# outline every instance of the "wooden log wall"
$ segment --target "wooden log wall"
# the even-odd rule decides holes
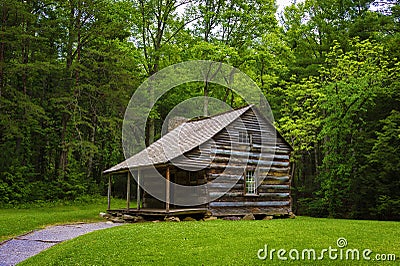
[[[211,149],[211,154],[215,155],[208,172],[209,191],[210,197],[220,197],[209,204],[210,209],[213,215],[240,215],[248,213],[275,215],[280,214],[288,214],[291,210],[290,184],[291,180],[289,159],[291,148],[275,131],[274,127],[261,118],[257,119],[256,115],[251,109],[241,116],[241,121],[236,121],[225,130],[218,134],[214,138],[215,143]],[[255,176],[261,179],[255,195],[246,195],[245,190],[245,170],[255,170],[258,164],[258,171]],[[244,144],[239,142],[239,131],[246,131],[251,137],[251,144]],[[239,180],[226,194],[226,189],[230,187],[233,180]],[[262,131],[265,138],[261,141]]]

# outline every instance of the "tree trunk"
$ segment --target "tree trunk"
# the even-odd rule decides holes
[[[21,79],[22,81],[22,90],[25,95],[26,95],[27,91],[27,68],[29,52],[29,39],[27,38],[22,38],[22,49],[21,53],[22,57],[22,63],[23,67]],[[28,21],[25,21],[24,16],[23,19],[22,24],[26,35],[28,35],[29,25]],[[24,24],[26,24],[26,25],[24,28]]]
[[[5,2],[3,2],[2,7],[2,22],[1,26],[0,51],[0,96],[1,98],[4,84],[4,73],[3,66],[5,62],[5,41],[4,43],[5,38],[4,34],[5,30],[5,27],[7,19],[7,13],[8,11],[5,5]]]
[[[81,41],[81,22],[82,14],[81,7],[78,6],[78,14],[76,18],[76,23],[75,23],[77,31],[77,48],[76,52],[77,60],[76,60],[78,64],[80,63],[81,55],[82,44]],[[77,68],[75,70],[75,86],[78,86],[79,84],[79,66],[77,66]]]
[[[72,1],[69,1],[70,7],[69,21],[68,30],[68,39],[67,46],[66,63],[66,67],[68,71],[72,65],[73,59],[73,49],[74,37],[74,33],[73,35],[74,30],[75,22],[74,24],[75,18],[74,19],[75,10],[74,5]]]
[[[155,120],[153,118],[149,118],[147,128],[147,137],[146,146],[148,146],[154,142],[155,132]]]
[[[61,174],[64,174],[67,168],[68,158],[67,159],[68,152],[68,148],[66,140],[67,126],[67,122],[68,124],[69,117],[67,114],[63,114],[62,116],[62,120],[61,122],[62,126],[60,148],[59,168]]]
[[[203,112],[203,116],[206,117],[208,116],[208,108],[209,104],[208,93],[209,92],[208,89],[208,84],[210,84],[206,81],[205,80],[204,91],[204,99]]]
[[[319,148],[318,142],[318,140],[315,144],[314,153],[315,169],[316,176],[319,176],[319,164],[318,155],[319,151],[318,146]]]
[[[90,140],[94,147],[95,146],[96,134],[97,122],[97,118],[96,114],[94,114],[92,120],[92,128],[90,136]],[[88,161],[87,172],[87,177],[89,180],[92,176],[93,170],[93,159],[94,155],[93,152],[90,152]]]
[[[147,122],[147,126],[146,129],[147,131],[145,144],[148,146],[154,142],[155,138],[155,119],[150,117],[149,118]],[[150,87],[149,89],[148,87],[149,97],[150,97],[149,102],[150,105],[149,108],[154,108],[155,104],[153,107],[152,103],[154,102],[154,89]],[[158,72],[158,65],[156,65],[152,67],[155,74],[157,70]]]

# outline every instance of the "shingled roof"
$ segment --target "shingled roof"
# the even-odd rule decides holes
[[[247,106],[239,109],[230,111],[214,116],[198,120],[190,121],[184,123],[168,133],[158,140],[143,150],[124,161],[102,172],[106,174],[125,171],[131,168],[144,167],[154,165],[164,164],[203,144],[229,125],[237,119],[253,106]]]

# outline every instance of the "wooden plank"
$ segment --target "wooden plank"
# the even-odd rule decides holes
[[[211,189],[225,189],[230,188],[235,189],[239,189],[243,188],[243,177],[238,180],[233,177],[226,176],[222,176],[218,179],[212,179],[214,180],[207,185]],[[288,176],[280,177],[274,177],[266,176],[268,177],[259,178],[259,182],[261,182],[260,187],[262,187],[266,189],[268,188],[283,189],[289,189],[289,185],[284,183],[286,183],[290,180]]]
[[[246,158],[248,159],[241,157],[242,158],[232,157],[224,157],[216,156],[213,162],[216,163],[223,163],[228,164],[226,163],[235,164],[240,164],[253,165],[264,166],[285,167],[289,167],[289,161],[284,162],[280,161],[266,161],[262,159],[254,159]]]
[[[119,214],[117,213],[124,214],[138,215],[149,216],[164,216],[169,214],[170,215],[183,215],[198,214],[202,214],[206,213],[208,209],[206,208],[190,208],[170,209],[167,213],[165,209],[164,209],[143,208],[139,210],[135,209],[119,209],[109,210],[107,211],[108,213]]]
[[[263,183],[269,184],[268,183],[268,181],[272,181],[287,182],[291,179],[290,178],[289,176],[267,176],[263,179]]]
[[[140,191],[140,168],[138,168],[137,171],[137,210],[140,210],[140,203],[141,205],[140,194],[141,194]]]
[[[275,185],[271,184],[265,185],[262,184],[258,187],[261,189],[267,189],[284,190],[288,190],[290,189],[290,185]]]
[[[216,198],[225,197],[234,197],[243,196],[244,192],[220,192],[216,191],[214,192],[209,192],[210,197]]]
[[[132,172],[128,171],[127,180],[127,209],[130,209],[130,181],[131,173]]]
[[[289,167],[287,168],[283,168],[269,167],[271,168],[265,167],[258,167],[258,176],[272,176],[277,177],[275,176],[281,177],[290,175],[289,174]],[[251,166],[251,165],[248,167],[255,169],[255,166]]]
[[[216,189],[221,189],[225,190],[230,189],[243,189],[243,185],[241,184],[223,183],[222,183],[213,182],[208,184],[208,188],[211,190]]]
[[[285,206],[289,206],[290,205],[290,201],[272,201],[252,202],[239,202],[225,201],[223,202],[212,202],[210,203],[210,207],[258,207],[258,206],[262,207],[266,207]]]
[[[230,147],[230,149],[224,149],[220,147],[213,149],[210,151],[218,155],[224,155],[228,157],[226,158],[229,158],[233,156],[237,157],[254,158],[252,157],[269,160],[275,159],[273,160],[289,160],[289,155],[287,154],[274,154],[272,150],[270,153],[263,153],[251,151],[237,151],[233,149],[235,147]]]
[[[214,208],[210,209],[211,212],[213,216],[227,216],[244,215],[250,213],[256,214],[273,215],[283,215],[288,214],[291,210],[290,208],[286,207],[254,207],[256,208],[250,207],[244,207],[236,208],[233,207],[229,208]]]
[[[166,212],[169,213],[170,207],[170,169],[169,164],[166,169]]]
[[[112,177],[113,176],[109,175],[108,186],[107,201],[107,209],[110,210],[111,206],[111,185]]]
[[[232,142],[231,143],[228,139],[224,141],[224,140],[219,139],[214,141],[216,141],[217,145],[216,144],[217,149],[221,149],[232,150],[232,149],[239,150],[250,150],[250,148],[256,150],[260,151],[262,150],[264,154],[279,154],[281,155],[290,154],[291,150],[290,148],[283,147],[277,144],[271,142],[271,143],[264,142],[263,145],[254,144],[250,147],[248,144],[247,146],[240,143]]]
[[[259,193],[259,196],[262,197],[280,198],[283,198],[288,197],[291,195],[288,193]]]
[[[243,174],[228,174],[222,173],[224,174],[210,174],[208,180],[211,183],[244,183],[244,179]]]
[[[231,191],[229,192],[224,194],[223,192],[217,193],[219,192],[213,192],[215,196],[219,196],[218,198],[218,202],[250,202],[246,204],[250,204],[251,206],[255,205],[250,203],[261,202],[271,202],[275,201],[279,202],[286,201],[290,201],[290,194],[287,192],[266,192],[255,194],[244,194],[243,191],[237,191],[235,192]]]
[[[256,169],[256,165],[245,165],[247,164],[239,165],[229,165],[221,163],[212,163],[211,166],[211,168],[219,169],[223,169],[238,170],[244,169],[244,167],[249,170],[254,170]],[[289,173],[289,167],[290,166],[281,168],[273,167],[268,168],[266,169],[270,171],[268,172],[276,172],[285,173]]]

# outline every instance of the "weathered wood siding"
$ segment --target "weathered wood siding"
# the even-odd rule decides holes
[[[290,183],[291,181],[289,159],[291,148],[276,132],[274,127],[261,118],[257,119],[257,115],[251,109],[241,116],[241,120],[236,121],[229,126],[213,138],[214,143],[211,149],[215,156],[208,170],[209,193],[211,197],[220,197],[209,203],[209,207],[213,215],[237,215],[249,213],[264,214],[286,214],[291,211]],[[245,181],[244,174],[245,170],[255,170],[258,164],[258,170],[256,174],[258,181],[257,195],[246,195],[245,190]],[[246,131],[251,136],[251,144],[244,144],[239,142],[239,131]],[[232,180],[239,180],[226,194],[226,190],[231,184]],[[260,140],[263,135],[263,141]]]

